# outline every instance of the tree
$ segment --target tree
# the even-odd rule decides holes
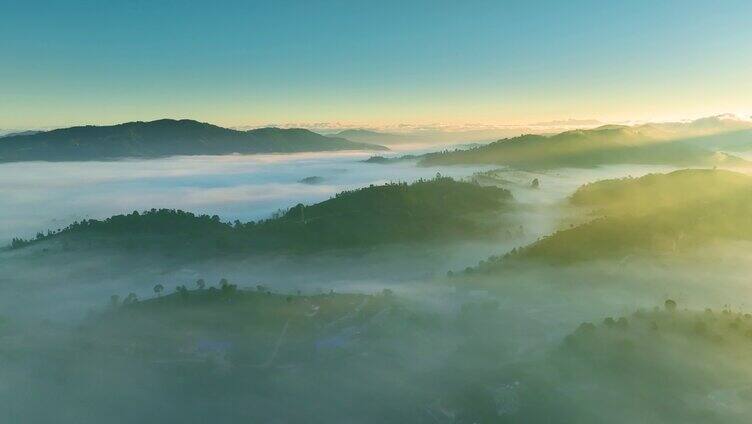
[[[131,292],[128,295],[125,299],[124,298],[123,305],[130,305],[138,302],[138,299],[136,294]]]
[[[189,292],[185,285],[180,285],[176,287],[176,292],[180,295],[181,299],[187,299],[189,296]]]
[[[11,242],[11,249],[17,249],[25,246],[31,243],[30,241],[25,240],[21,238],[13,238]]]
[[[225,284],[221,285],[221,293],[225,296],[231,296],[235,294],[237,287],[236,285],[225,282]]]
[[[119,295],[115,294],[116,295],[112,295],[110,299],[110,304],[112,308],[117,308],[119,304],[119,299],[120,299]]]
[[[205,287],[205,280],[203,279],[198,279],[196,282],[196,284],[199,290],[203,290]]]
[[[164,290],[164,286],[161,284],[156,284],[153,289],[155,294],[158,296],[161,296],[161,292]]]
[[[222,278],[221,280],[220,278],[219,284],[220,288],[221,288],[228,285],[229,283],[227,279],[226,278]]]
[[[629,325],[628,322],[627,318],[623,317],[620,317],[616,322],[616,327],[622,330],[623,330],[627,329]]]
[[[669,311],[673,312],[676,309],[677,305],[675,301],[671,299],[667,299],[664,304],[666,310]]]

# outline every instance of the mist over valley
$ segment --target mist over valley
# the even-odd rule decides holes
[[[752,422],[752,173],[752,56],[743,52],[752,41],[752,3],[743,1],[501,2],[164,1],[108,2],[40,0],[3,5],[0,33],[0,205],[0,424],[309,424],[503,424],[747,424]]]

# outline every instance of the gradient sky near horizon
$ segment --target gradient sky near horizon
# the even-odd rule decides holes
[[[746,1],[518,1],[201,1],[64,1],[0,0],[0,129],[20,129],[86,124],[102,124],[167,117],[196,119],[229,126],[298,123],[336,122],[376,127],[401,123],[488,124],[516,124],[573,118],[612,121],[689,118],[725,112],[752,114],[752,2]]]

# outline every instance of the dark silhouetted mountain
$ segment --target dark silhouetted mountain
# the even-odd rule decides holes
[[[28,135],[16,135],[0,139],[0,162],[41,160],[49,161],[101,160],[125,158],[151,158],[178,155],[206,155],[241,154],[352,150],[389,150],[382,146],[353,142],[342,138],[328,137],[303,129],[264,128],[245,131],[233,130],[191,120],[176,120],[165,119],[149,122],[132,122],[109,126],[85,126],[60,129]]]

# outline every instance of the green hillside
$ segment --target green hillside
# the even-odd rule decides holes
[[[701,147],[664,138],[663,133],[649,127],[631,127],[610,125],[590,130],[577,130],[565,132],[551,136],[535,135],[528,135],[502,140],[486,145],[466,150],[458,150],[427,154],[418,163],[424,166],[469,164],[481,164],[500,165],[528,169],[546,169],[564,167],[589,167],[612,164],[670,164],[684,166],[742,166],[748,163],[741,158],[722,153],[718,153]]]
[[[634,179],[607,180],[583,186],[570,199],[573,204],[590,208],[600,217],[575,227],[558,231],[529,245],[481,263],[477,270],[484,272],[493,272],[502,268],[509,262],[521,260],[532,260],[558,264],[565,264],[602,259],[622,260],[636,255],[650,257],[680,254],[728,240],[752,240],[752,177],[737,173],[715,170],[684,170],[666,174],[656,174]]]
[[[629,178],[604,180],[582,186],[570,197],[570,204],[577,206],[590,208],[604,215],[621,215],[634,214],[638,215],[656,212],[663,209],[689,205],[696,202],[707,202],[742,195],[752,187],[752,177],[739,173],[721,170],[686,169],[664,174],[651,174],[638,178]]]
[[[48,392],[70,401],[103,400],[115,392],[123,395],[109,400],[119,406],[167,391],[182,404],[172,417],[238,417],[223,404],[243,402],[254,406],[246,416],[265,422],[280,414],[295,422],[304,422],[312,409],[336,419],[369,410],[385,411],[393,422],[547,422],[553,415],[563,422],[592,423],[674,422],[747,423],[752,371],[746,360],[752,341],[752,315],[735,310],[689,310],[668,299],[661,308],[641,309],[583,323],[568,333],[555,336],[532,354],[519,348],[519,337],[509,340],[516,325],[495,300],[464,303],[458,312],[444,316],[428,312],[386,290],[374,295],[346,294],[288,295],[269,292],[262,288],[244,291],[225,281],[218,287],[191,289],[180,286],[173,292],[141,301],[133,294],[122,300],[114,296],[108,307],[90,316],[68,336],[55,338],[55,347],[37,348],[45,329],[4,340],[0,356],[14,364],[26,361],[35,365],[35,375],[53,382],[70,381],[80,384],[79,389],[64,391],[55,383]],[[294,400],[297,408],[289,408],[289,402],[268,403],[269,393]],[[122,408],[124,418],[143,417],[143,411]],[[111,408],[86,411],[97,417],[111,413]],[[206,403],[221,405],[205,412]]]
[[[325,249],[368,247],[383,243],[416,242],[435,240],[483,238],[496,235],[505,230],[494,217],[507,209],[512,199],[508,190],[456,181],[446,177],[438,177],[431,180],[412,183],[396,183],[369,187],[340,193],[328,200],[309,206],[299,204],[271,219],[254,222],[229,224],[223,222],[216,216],[197,215],[177,210],[158,210],[114,216],[104,220],[88,220],[74,224],[60,231],[39,235],[35,241],[56,241],[65,248],[86,248],[92,246],[105,246],[135,250],[156,249],[172,254],[187,253],[204,256],[234,253],[285,251],[309,252]],[[32,242],[15,239],[12,246],[20,248]]]

